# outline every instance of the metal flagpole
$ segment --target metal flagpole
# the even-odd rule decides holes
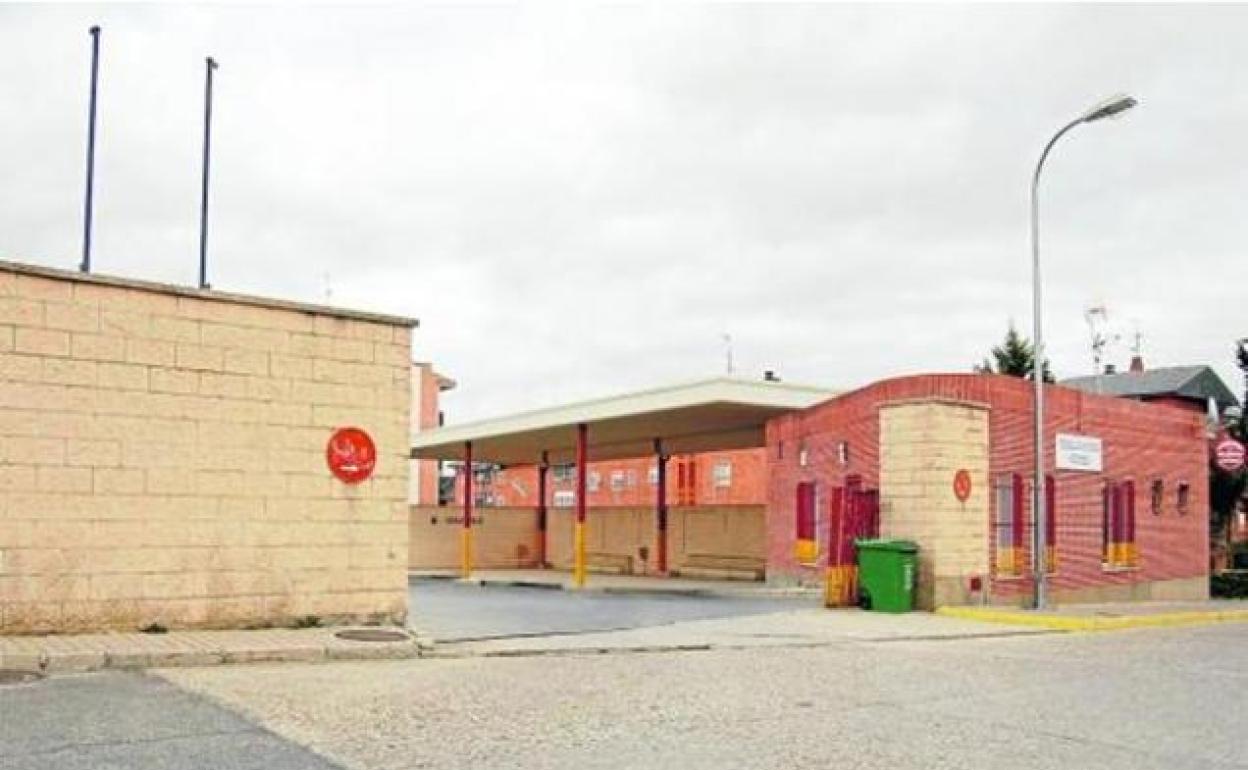
[[[94,164],[95,149],[100,32],[100,26],[92,26],[89,30],[92,40],[92,56],[90,86],[86,171],[86,184],[84,210],[84,227],[82,261],[79,268],[83,272],[90,272],[91,264],[91,245],[93,210]]]
[[[202,289],[210,288],[207,277],[207,225],[209,190],[212,104],[213,86],[213,74],[218,66],[213,57],[206,57],[205,101],[201,199],[199,286]]]

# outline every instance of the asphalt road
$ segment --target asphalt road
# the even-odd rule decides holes
[[[139,674],[107,673],[54,678],[26,685],[0,686],[0,770],[329,770],[337,766],[203,698],[183,691],[163,680]]]
[[[829,643],[818,647],[779,647],[688,652],[442,659],[168,671],[177,683],[244,709],[278,732],[358,770],[534,768],[544,770],[632,769],[741,770],[836,767],[920,769],[1185,770],[1248,767],[1243,721],[1248,706],[1248,623],[1198,628],[1138,630],[1112,633]]]
[[[684,621],[780,612],[800,607],[818,606],[812,599],[768,597],[753,598],[741,597],[601,593],[593,591],[577,592],[535,587],[480,586],[439,579],[413,579],[409,584],[411,624],[439,641],[451,641],[627,629],[669,624]]]

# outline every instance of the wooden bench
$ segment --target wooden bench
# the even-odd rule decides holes
[[[720,554],[694,554],[686,555],[684,563],[678,570],[673,570],[673,574],[692,577],[704,577],[759,581],[765,579],[765,558],[751,556]]]
[[[634,561],[632,556],[615,553],[603,553],[587,552],[586,557],[587,567],[590,571],[615,574],[632,574]]]

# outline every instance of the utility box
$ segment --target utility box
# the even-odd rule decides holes
[[[911,541],[888,539],[873,539],[856,541],[859,571],[860,601],[865,608],[875,611],[897,613],[909,612],[913,609],[916,582],[918,545]]]

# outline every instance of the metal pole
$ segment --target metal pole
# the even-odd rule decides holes
[[[537,512],[539,541],[538,546],[538,556],[537,563],[539,568],[545,568],[547,564],[547,537],[548,525],[547,492],[547,482],[549,467],[548,453],[544,450],[541,454],[541,461],[538,467],[538,482],[537,491],[538,499]]]
[[[91,244],[93,213],[94,163],[95,151],[99,57],[100,26],[92,26],[89,30],[92,40],[92,56],[90,86],[89,109],[84,216],[83,250],[80,271],[89,274],[91,266]]]
[[[661,439],[655,438],[654,443],[654,449],[656,461],[656,504],[657,549],[656,560],[658,573],[666,574],[668,570],[668,512],[666,488],[666,462],[667,458],[664,454]]]
[[[1033,286],[1033,363],[1034,409],[1033,413],[1034,443],[1033,514],[1033,608],[1042,610],[1047,604],[1047,574],[1045,562],[1046,542],[1045,480],[1044,459],[1044,365],[1045,359],[1042,332],[1042,305],[1038,190],[1042,169],[1052,147],[1066,132],[1085,121],[1082,117],[1067,124],[1052,137],[1045,147],[1036,166],[1031,185],[1031,230]]]
[[[583,588],[586,581],[586,548],[585,539],[586,505],[587,447],[587,426],[583,423],[577,425],[576,455],[575,507],[573,586],[578,589]]]
[[[465,442],[464,455],[464,485],[463,518],[461,530],[461,574],[464,579],[470,578],[473,566],[472,551],[473,478],[473,465],[472,442]]]
[[[199,286],[202,290],[210,288],[207,277],[207,224],[209,192],[211,133],[212,99],[213,91],[213,74],[218,65],[212,57],[206,57],[205,101],[203,147],[201,200]]]

